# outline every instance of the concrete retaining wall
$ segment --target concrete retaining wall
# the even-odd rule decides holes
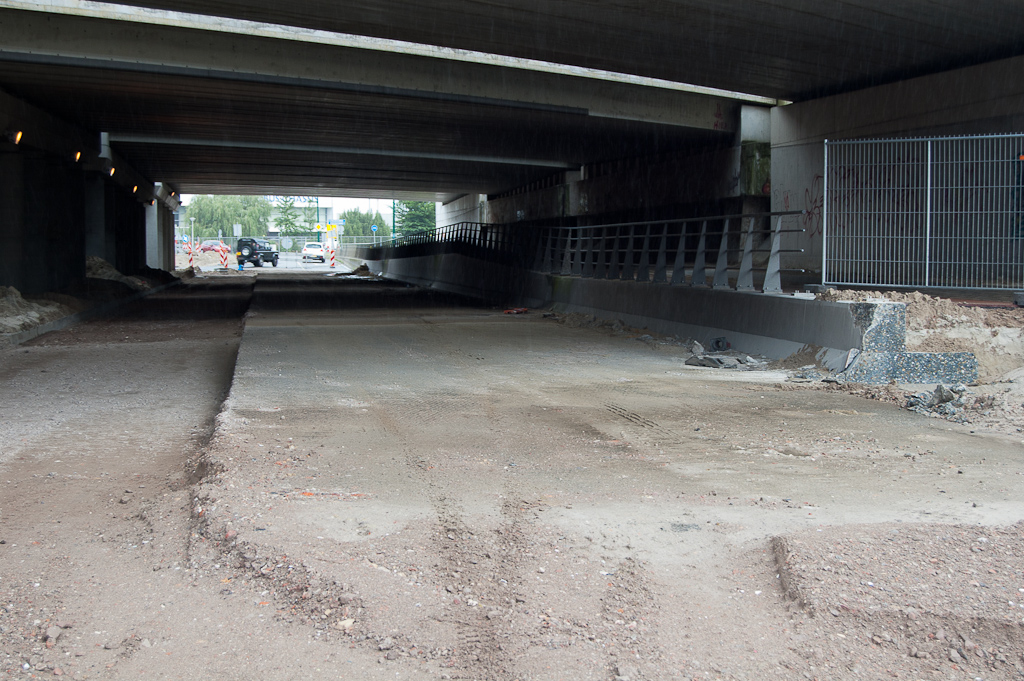
[[[662,334],[692,338],[708,346],[712,339],[725,338],[735,350],[780,359],[810,349],[821,363],[834,371],[845,371],[851,380],[870,383],[886,383],[890,381],[963,383],[977,379],[977,364],[969,353],[908,353],[905,344],[905,305],[901,303],[859,303],[819,301],[808,296],[779,295],[620,281],[558,276],[523,271],[454,253],[366,262],[371,271],[391,279],[476,298],[492,304],[515,305],[589,314]]]

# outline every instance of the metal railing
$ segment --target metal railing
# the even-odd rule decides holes
[[[361,251],[361,257],[372,259],[425,254],[443,247],[555,275],[722,288],[733,287],[739,290],[755,291],[754,272],[764,272],[760,289],[766,292],[781,292],[781,272],[781,255],[804,250],[782,248],[782,234],[804,232],[803,228],[785,226],[786,219],[801,215],[803,211],[748,214],[568,227],[527,227],[515,224],[489,224],[464,222],[398,238],[383,247]],[[709,264],[714,257],[714,271],[709,275]]]
[[[1024,289],[1024,134],[877,140],[826,141],[822,279],[824,284],[931,288]]]

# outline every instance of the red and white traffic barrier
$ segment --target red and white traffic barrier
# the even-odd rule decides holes
[[[189,268],[192,268],[194,265],[193,259],[194,245],[190,242],[188,245],[189,264]]]
[[[221,247],[218,250],[220,254],[220,263],[221,267],[226,269],[228,266],[228,250]]]
[[[335,268],[336,264],[335,263],[335,250],[331,248],[330,253],[330,268]]]

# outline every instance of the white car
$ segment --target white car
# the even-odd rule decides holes
[[[310,242],[305,244],[302,250],[302,259],[304,263],[311,260],[317,260],[322,263],[325,262],[325,250],[323,244],[314,242]]]

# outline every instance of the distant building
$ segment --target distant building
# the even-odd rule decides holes
[[[315,225],[331,223],[334,219],[334,208],[329,205],[317,205],[317,201],[303,201],[297,198],[294,205],[298,215],[297,224],[303,227],[308,226],[308,232],[315,232]],[[279,215],[279,210],[276,200],[268,222],[268,236],[275,237],[280,236],[280,230],[277,226],[277,219]],[[306,218],[307,212],[311,213],[312,222],[308,222]],[[319,219],[314,219],[312,215],[319,214]]]

